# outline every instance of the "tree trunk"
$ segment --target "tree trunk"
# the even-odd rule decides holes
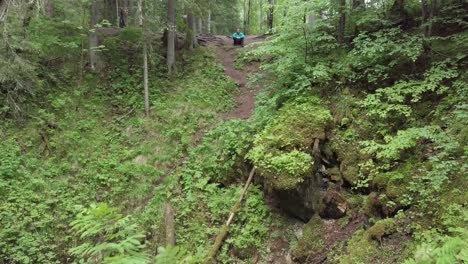
[[[148,60],[147,49],[147,45],[145,42],[143,45],[143,56],[144,62],[143,60],[144,76],[144,97],[145,109],[145,113],[146,117],[148,117],[150,113],[149,95],[148,78]]]
[[[117,0],[104,0],[104,5],[105,3],[103,15],[104,15],[105,20],[106,19],[111,23],[112,23],[116,22],[116,26],[118,26],[118,11],[115,11],[118,9],[117,5]]]
[[[422,0],[422,14],[423,32],[426,37],[430,37],[432,34],[432,21],[435,11],[437,7],[437,1],[435,0],[431,0],[429,5],[428,0]]]
[[[138,0],[138,24],[141,26],[143,26],[143,17],[142,13],[143,5],[143,0]]]
[[[119,18],[121,14],[120,9],[119,3],[118,0],[115,0],[115,6],[116,10],[115,8],[116,20],[115,18],[116,26],[117,24],[120,28],[119,22],[120,22]]]
[[[198,46],[197,33],[198,35],[196,22],[195,18],[196,19],[192,14],[192,33],[193,31],[192,38],[192,44],[194,48]]]
[[[4,21],[8,11],[8,2],[5,0],[0,0],[0,23],[4,23],[2,22]]]
[[[246,34],[247,32],[246,33],[247,24],[247,11],[246,0],[244,0],[243,3],[243,30]]]
[[[98,36],[96,30],[96,25],[98,24],[99,18],[99,4],[97,0],[93,0],[91,6],[91,17],[89,27],[90,27],[89,38],[89,59],[90,67],[92,70],[96,70],[98,68],[99,64],[99,58],[97,52],[98,44],[99,46],[98,40]]]
[[[269,4],[269,10],[267,20],[268,18],[268,27],[270,34],[273,30],[274,20],[274,0],[268,0]]]
[[[250,0],[248,0],[248,8],[247,21],[247,25],[248,25],[246,29],[244,30],[248,33],[246,34],[250,34],[251,26],[251,11],[252,7],[251,9],[252,1]]]
[[[340,16],[337,29],[337,38],[338,42],[342,44],[343,43],[345,42],[345,35],[346,15],[346,0],[340,0],[339,3],[339,10]]]
[[[352,6],[353,10],[362,9],[366,8],[365,7],[365,1],[363,0],[352,0]]]
[[[203,32],[203,23],[202,18],[198,18],[198,30],[197,30],[199,34],[202,34]]]
[[[389,12],[390,19],[393,23],[395,25],[400,25],[403,29],[407,29],[409,25],[409,17],[407,13],[404,8],[405,2],[405,0],[395,0],[395,1]]]
[[[166,246],[175,246],[176,241],[175,240],[175,236],[174,217],[174,212],[172,207],[170,204],[166,204],[165,207],[165,216],[166,236]]]
[[[259,25],[260,33],[263,33],[263,21],[264,23],[263,18],[264,20],[263,13],[263,1],[259,1],[260,8],[259,21]]]
[[[176,13],[175,15],[176,9],[176,0],[168,0],[168,35],[167,42],[168,40],[167,47],[167,60],[168,74],[172,74],[173,70],[175,71],[175,44],[176,26],[175,21],[176,23]]]
[[[48,17],[53,17],[55,13],[55,8],[54,4],[52,0],[45,0],[44,3],[43,7],[44,9],[44,14]]]
[[[187,14],[187,23],[186,42],[186,48],[191,49],[195,48],[197,46],[196,31],[195,19],[191,11],[188,11]]]
[[[136,24],[135,14],[134,7],[134,0],[127,0],[128,2],[127,6],[128,10],[127,11],[128,17],[128,21],[129,25],[135,26]]]
[[[208,11],[207,26],[207,33],[211,33],[211,10]]]
[[[144,4],[143,0],[139,0],[139,14],[140,26],[141,24],[143,35],[142,33],[143,39],[143,60],[144,82],[144,95],[145,113],[146,117],[149,117],[150,113],[149,93],[148,80],[148,56],[147,45],[145,37],[145,29],[146,29],[145,25],[143,8]]]

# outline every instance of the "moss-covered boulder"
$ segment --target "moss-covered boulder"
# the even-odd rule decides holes
[[[395,233],[397,227],[395,219],[391,218],[387,218],[376,222],[374,225],[367,230],[367,235],[369,239],[372,239],[380,242],[382,241],[382,237]]]
[[[360,174],[359,164],[365,159],[360,152],[358,141],[354,139],[353,130],[349,129],[345,131],[335,131],[333,136],[330,140],[331,144],[331,148],[336,155],[339,163],[339,168],[340,174],[344,181],[345,181],[351,185],[353,185],[359,180]]]
[[[264,177],[267,184],[274,189],[281,190],[288,190],[293,189],[303,182],[304,178],[313,174],[311,170],[313,166],[312,147],[315,139],[324,139],[326,130],[332,119],[330,111],[324,107],[318,98],[314,97],[304,97],[291,102],[287,103],[280,109],[277,117],[269,124],[265,128],[262,132],[257,135],[254,141],[254,146],[247,156],[255,165]]]
[[[323,221],[320,217],[316,215],[305,225],[302,237],[300,238],[296,247],[293,253],[294,257],[300,260],[306,259],[308,256],[321,254],[325,250],[324,235],[324,225]]]
[[[413,160],[409,160],[402,164],[393,170],[389,172],[381,173],[374,177],[373,181],[372,181],[376,188],[384,192],[390,201],[391,200],[395,205],[396,209],[404,207],[408,204],[408,198],[410,194],[409,187],[412,180],[414,176],[418,174],[418,169],[420,165],[417,161]]]

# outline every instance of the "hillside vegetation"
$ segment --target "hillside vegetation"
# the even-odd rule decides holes
[[[38,1],[0,0],[0,241],[0,263],[418,263],[468,263],[467,159],[468,119],[468,4],[462,1],[358,1],[251,0],[247,1],[115,1],[86,1],[48,0]],[[233,48],[226,35],[238,25],[247,33],[246,48]],[[256,173],[241,203],[244,185],[253,167]],[[252,114],[245,104],[256,101]],[[229,227],[223,225],[233,215]]]

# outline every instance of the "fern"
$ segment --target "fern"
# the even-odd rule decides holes
[[[148,259],[146,255],[140,252],[145,248],[140,241],[145,236],[137,232],[136,225],[131,223],[129,216],[125,217],[118,213],[116,209],[109,207],[105,204],[92,205],[89,209],[83,210],[71,224],[73,232],[83,240],[82,244],[70,249],[70,253],[74,256],[85,261],[102,258],[104,263],[146,263]]]

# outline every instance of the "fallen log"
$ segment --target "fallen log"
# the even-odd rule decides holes
[[[205,263],[208,264],[212,263],[216,263],[215,256],[216,258],[217,253],[221,247],[229,231],[229,227],[232,222],[233,219],[235,214],[239,209],[241,206],[241,204],[249,186],[253,178],[255,171],[255,166],[251,171],[248,178],[246,184],[245,182],[244,188],[238,200],[234,206],[232,208],[229,216],[228,219],[221,229],[217,236],[217,237],[213,246],[209,253],[209,255]]]

